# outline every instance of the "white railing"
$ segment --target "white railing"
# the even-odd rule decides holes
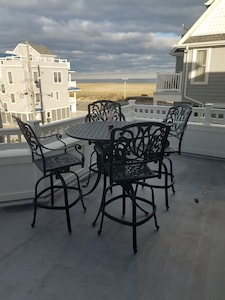
[[[68,63],[68,61],[67,59],[63,59],[57,58],[54,56],[32,56],[32,61],[37,62],[43,62],[60,63]],[[21,60],[26,61],[27,59],[27,57],[19,56],[5,56],[7,57],[2,57],[1,60],[12,61],[19,61]]]
[[[29,149],[22,136],[19,129],[16,127],[8,129],[0,129],[0,150],[0,201],[14,200],[28,198],[33,196],[33,188],[36,180],[40,175],[32,163]],[[208,104],[205,108],[193,108],[193,112],[189,121],[182,146],[182,151],[193,154],[204,155],[225,159],[225,110],[221,109],[215,109],[212,104]],[[84,169],[77,170],[81,176],[85,176],[88,170],[88,158],[92,150],[91,145],[86,141],[80,141],[67,137],[64,133],[65,129],[71,126],[85,121],[85,115],[78,117],[43,125],[39,125],[39,121],[30,122],[38,136],[44,136],[55,133],[62,133],[67,143],[72,144],[78,142],[82,145],[85,157],[86,157]],[[163,120],[166,114],[169,106],[160,106],[136,104],[135,100],[130,100],[128,105],[122,107],[123,112],[127,120]]]
[[[149,119],[163,120],[165,117],[170,106],[153,105],[143,104],[136,104],[136,100],[129,100],[129,106],[123,107],[123,112],[127,118],[132,120],[135,119]],[[213,104],[209,103],[202,107],[193,107],[193,111],[190,118],[190,122],[214,126],[217,124],[225,125],[225,109],[221,108],[213,108]]]
[[[157,75],[156,88],[156,92],[167,91],[171,91],[180,92],[181,90],[181,86],[182,72],[178,73],[160,74]]]
[[[40,122],[32,122],[32,125],[35,131],[38,136],[45,136],[53,134],[58,133],[65,135],[64,130],[65,132],[65,129],[73,125],[84,122],[85,116],[81,116],[76,118],[66,119],[62,121],[54,122],[48,124],[42,125],[40,125]],[[24,141],[24,140],[18,127],[14,127],[16,128],[0,128],[0,150],[21,148],[21,142],[23,147]]]
[[[165,117],[168,110],[169,106],[162,106],[143,104],[136,104],[136,100],[129,100],[129,105],[123,106],[122,109],[125,116],[127,120],[163,120]],[[214,108],[212,104],[206,104],[206,107],[193,107],[193,111],[189,122],[199,124],[199,126],[205,125],[212,126],[221,125],[225,126],[225,109]],[[74,118],[67,119],[43,125],[39,125],[39,122],[35,123],[35,130],[38,136],[44,136],[56,133],[64,134],[65,129],[73,125],[84,122],[85,118],[85,115]],[[20,147],[21,140],[23,142],[19,128],[15,127],[16,128],[0,128],[0,150],[12,148],[13,149]]]

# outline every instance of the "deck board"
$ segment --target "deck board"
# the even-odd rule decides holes
[[[134,255],[132,249],[131,231],[129,227],[118,224],[106,219],[101,236],[97,234],[98,224],[93,228],[91,223],[94,218],[100,202],[102,185],[100,184],[93,194],[85,197],[87,212],[83,212],[81,204],[76,205],[71,211],[72,227],[73,231],[71,235],[67,233],[65,214],[61,212],[38,209],[36,228],[29,227],[32,217],[32,206],[31,202],[19,203],[1,204],[0,209],[1,224],[0,229],[0,283],[1,299],[14,300],[59,300],[81,300],[85,299],[100,300],[138,300],[201,300],[221,300],[225,298],[225,236],[224,232],[225,226],[225,161],[186,155],[174,156],[174,161],[176,180],[176,193],[169,196],[170,209],[166,212],[163,190],[156,190],[157,215],[160,228],[157,233],[151,220],[142,226],[138,228],[138,253]]]

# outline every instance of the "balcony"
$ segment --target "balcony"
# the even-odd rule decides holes
[[[223,300],[225,292],[224,281],[225,271],[224,267],[225,263],[224,251],[225,247],[224,231],[225,225],[225,187],[224,183],[225,161],[225,122],[223,110],[215,110],[211,104],[205,108],[194,109],[185,135],[182,156],[174,155],[174,167],[176,179],[176,193],[169,195],[170,209],[166,212],[163,192],[156,189],[157,215],[160,229],[157,233],[152,221],[138,228],[138,254],[133,256],[131,231],[129,227],[119,225],[109,220],[105,222],[101,236],[97,235],[98,223],[95,228],[91,225],[100,203],[102,188],[101,183],[93,194],[84,197],[88,212],[84,213],[81,206],[77,205],[71,210],[71,216],[73,232],[70,236],[67,231],[64,212],[38,210],[36,227],[31,229],[33,184],[38,175],[31,162],[29,152],[18,129],[1,129],[0,133],[6,143],[1,144],[0,157],[1,187],[0,191],[1,239],[0,267],[2,271],[0,276],[2,299],[18,300],[43,299],[99,299],[129,299],[133,300],[160,299]],[[134,101],[130,101],[129,105],[123,107],[123,111],[128,119],[144,120],[149,119],[163,119],[168,107],[164,106],[136,105]],[[32,123],[35,130],[43,135],[55,132],[63,132],[67,127],[84,121],[84,116],[42,126],[36,122]],[[83,142],[83,150],[87,158],[91,150],[89,143]],[[87,161],[84,169],[80,170],[80,175],[84,183],[88,165]],[[65,137],[70,144],[78,141]]]
[[[183,99],[181,98],[182,82],[182,72],[178,73],[173,73],[159,74],[157,75],[156,86],[156,90],[154,94],[154,101],[155,103],[160,102],[179,102]]]
[[[0,229],[1,243],[0,265],[1,295],[2,299],[18,300],[43,299],[90,299],[94,300],[113,299],[141,300],[152,299],[163,299],[172,300],[176,299],[199,300],[223,299],[225,292],[224,281],[225,271],[224,267],[225,261],[224,251],[225,247],[224,230],[225,226],[225,208],[224,161],[185,154],[174,158],[176,181],[176,193],[169,196],[170,209],[166,212],[163,193],[156,190],[157,214],[160,230],[156,232],[153,222],[149,222],[138,229],[138,253],[134,256],[132,248],[132,240],[131,229],[108,220],[105,222],[101,236],[97,234],[99,223],[93,228],[91,224],[96,214],[100,202],[101,192],[101,184],[94,193],[84,198],[88,210],[83,212],[81,205],[76,205],[71,211],[71,216],[73,232],[70,236],[66,227],[65,213],[38,209],[36,228],[29,227],[32,217],[32,205],[30,201],[2,203],[0,209],[1,225]]]

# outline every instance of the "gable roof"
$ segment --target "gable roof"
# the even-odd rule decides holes
[[[208,7],[202,15],[186,33],[179,41],[176,47],[183,46],[187,44],[200,43],[213,43],[217,42],[221,43],[225,43],[225,0],[209,0],[204,4]]]
[[[35,49],[38,53],[48,55],[55,55],[54,52],[53,52],[46,47],[42,45],[38,45],[32,44],[30,42],[30,46]]]

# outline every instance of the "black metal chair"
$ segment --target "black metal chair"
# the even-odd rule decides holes
[[[104,184],[102,201],[99,212],[102,216],[100,226],[98,233],[100,234],[102,230],[103,222],[105,216],[112,220],[132,227],[133,237],[133,249],[135,254],[137,251],[137,227],[145,223],[152,218],[154,218],[156,228],[159,228],[156,217],[156,208],[153,188],[147,179],[160,178],[164,151],[169,131],[169,126],[165,124],[156,122],[142,122],[140,123],[133,123],[120,128],[116,128],[111,131],[111,136],[110,143],[107,154],[109,158],[106,164],[104,161]],[[122,202],[122,215],[121,211],[116,215],[114,210],[108,208],[116,201]],[[149,187],[152,193],[148,194],[149,199],[138,193],[144,191],[138,187]],[[119,186],[122,187],[121,193],[116,190],[116,195],[111,194],[111,189]],[[131,217],[126,218],[126,211],[130,209],[126,200],[130,199],[131,203],[130,211]],[[151,163],[155,166],[157,165],[157,170],[156,172],[150,167]],[[109,184],[106,183],[109,176]],[[110,192],[110,198],[108,195],[109,190]],[[115,207],[121,207],[117,205]]]
[[[121,121],[125,121],[125,117],[123,113],[122,112],[120,103],[109,100],[98,100],[88,105],[88,113],[86,116],[85,121],[88,122],[102,122],[109,121],[107,122]],[[89,171],[87,183],[86,185],[88,185],[90,181],[91,174],[92,172],[99,173],[98,160],[99,151],[98,150],[98,154],[95,148],[92,154],[91,152],[89,167]],[[103,148],[107,145],[100,144],[102,145],[95,145],[95,147],[94,148],[98,147],[98,149],[102,148],[103,146]],[[96,184],[93,187],[91,191],[95,188]],[[89,141],[90,144],[94,142],[90,141]]]
[[[31,150],[32,160],[33,162],[43,175],[38,179],[35,185],[34,208],[32,227],[35,225],[37,208],[43,208],[61,210],[65,210],[68,230],[71,234],[70,208],[80,201],[85,211],[86,209],[83,199],[79,178],[76,172],[71,170],[71,166],[79,166],[83,167],[84,163],[84,157],[81,151],[81,146],[77,144],[72,148],[67,146],[61,138],[61,134],[56,134],[39,138],[36,135],[30,124],[24,122],[19,118],[14,116],[13,118],[15,119]],[[55,191],[60,189],[62,189],[64,193],[64,205],[55,205]],[[52,149],[43,144],[43,141],[47,138],[51,138],[58,143],[59,149]],[[74,179],[77,186],[73,185],[73,186],[66,183],[66,179],[62,176],[69,173],[74,174]],[[73,200],[69,201],[68,196],[68,190],[70,189],[75,190],[78,195],[75,196]],[[70,152],[73,148],[79,156],[79,157]],[[42,200],[50,195],[50,202],[46,200]],[[39,184],[45,184],[45,187],[41,189]]]
[[[86,117],[86,122],[106,121],[121,121],[125,120],[125,117],[121,109],[121,105],[119,102],[115,102],[110,100],[99,100],[94,102],[93,102],[88,105],[88,113]]]
[[[174,176],[172,159],[170,158],[171,154],[177,153],[180,156],[181,152],[182,143],[185,131],[187,127],[187,124],[192,112],[192,106],[188,104],[184,103],[177,103],[170,107],[167,114],[165,119],[162,121],[166,124],[170,126],[170,130],[169,134],[166,148],[164,153],[163,168],[163,174],[165,175],[165,179],[164,184],[160,186],[161,185],[153,186],[156,188],[160,188],[165,189],[165,202],[167,210],[169,209],[168,191],[171,187],[174,194],[176,189],[174,188],[175,180]],[[168,162],[168,167],[167,165]]]

